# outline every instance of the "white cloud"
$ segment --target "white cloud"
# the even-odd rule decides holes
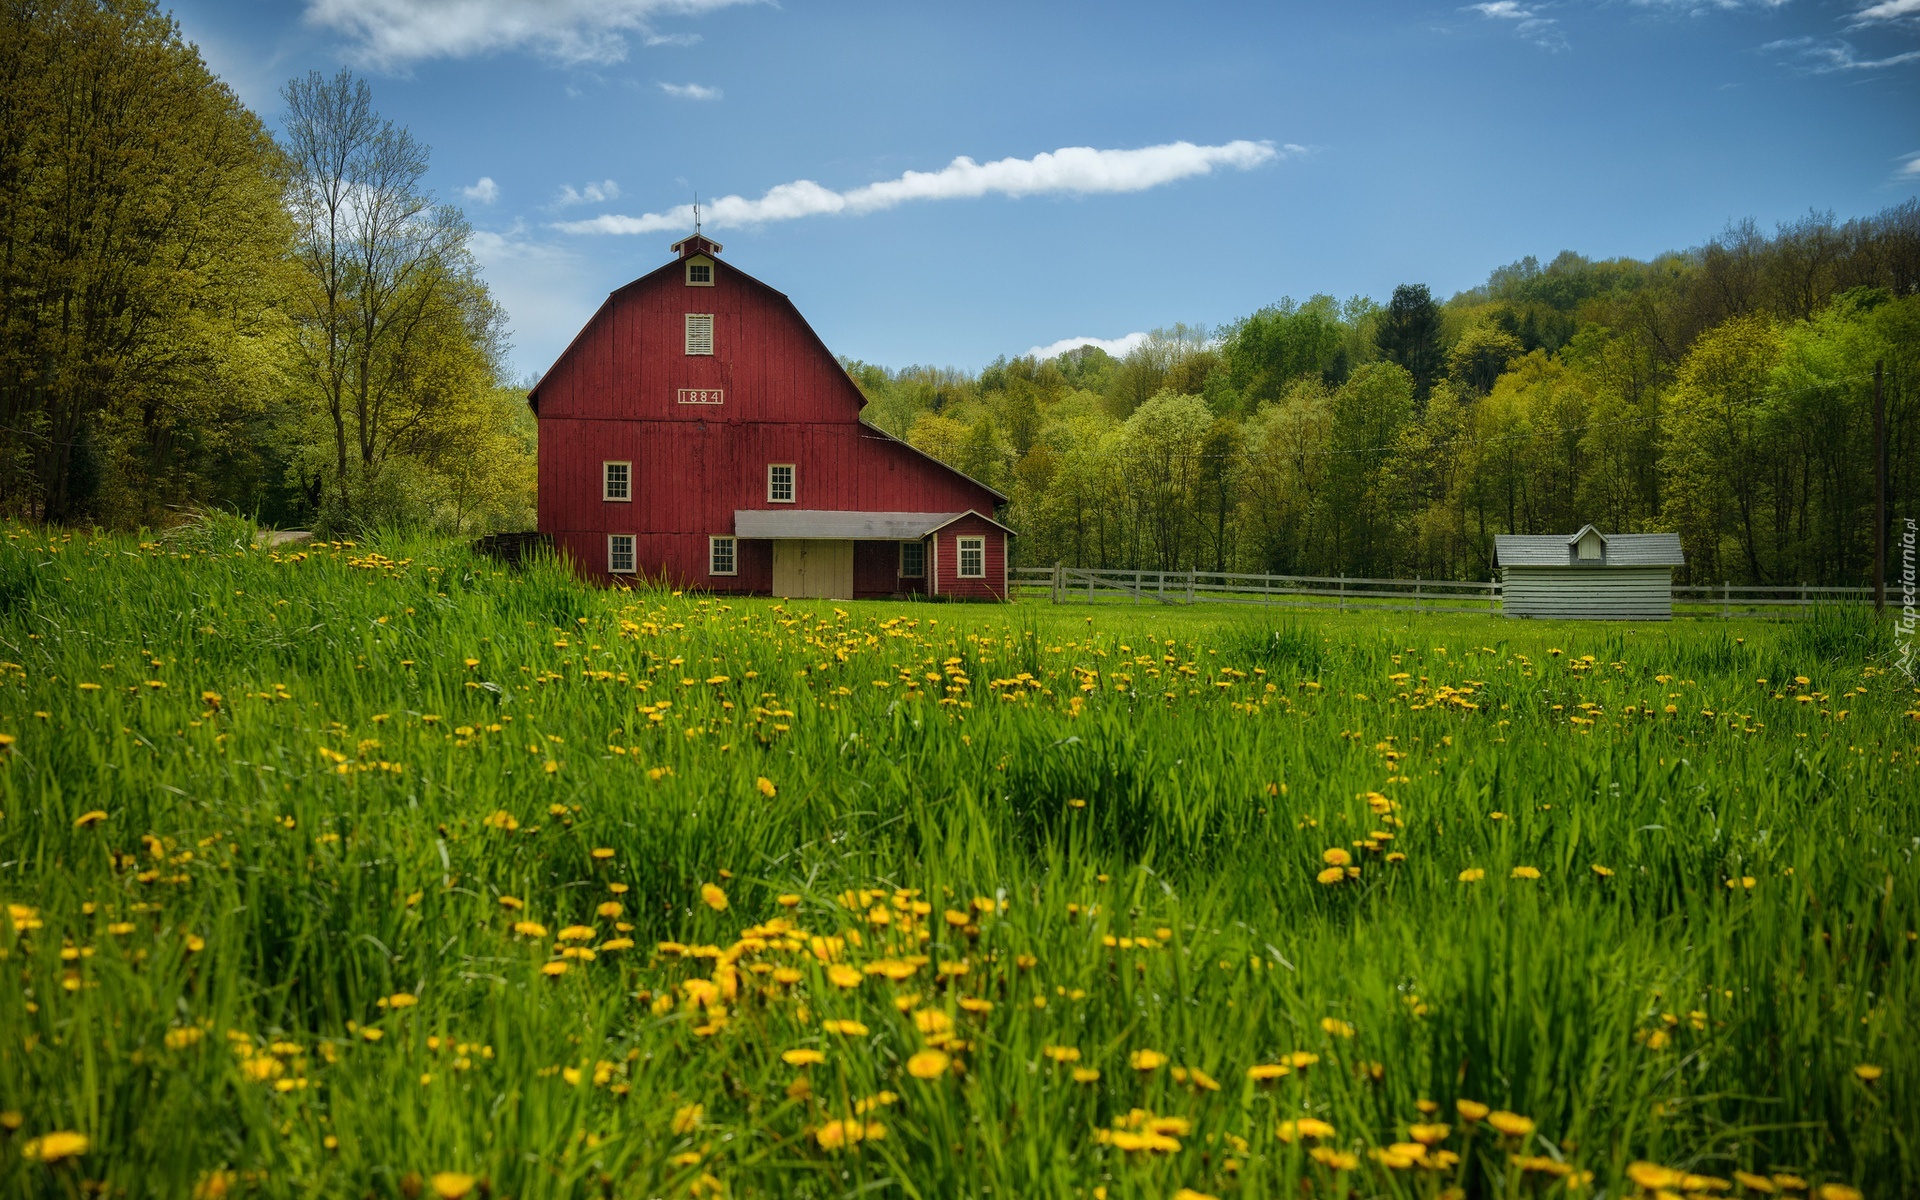
[[[605,203],[618,198],[621,193],[619,186],[615,181],[608,179],[597,182],[590,182],[577,190],[569,184],[563,184],[555,196],[552,207],[565,207],[582,204],[594,204]]]
[[[699,43],[703,39],[698,33],[682,33],[669,34],[648,34],[644,39],[644,44],[649,47],[662,46],[688,47]]]
[[[1468,10],[1477,12],[1491,20],[1512,22],[1516,35],[1545,49],[1557,51],[1569,47],[1565,36],[1557,27],[1557,19],[1540,15],[1539,9],[1519,3],[1515,0],[1491,0],[1487,2],[1468,5]]]
[[[1121,357],[1139,346],[1147,340],[1149,335],[1144,331],[1137,331],[1112,339],[1106,339],[1094,337],[1076,337],[1062,339],[1044,346],[1036,346],[1029,349],[1028,356],[1043,361],[1054,358],[1070,350],[1083,346],[1094,346],[1115,357]]]
[[[658,86],[669,95],[678,98],[702,101],[720,99],[724,95],[721,89],[693,83],[679,84],[660,82]]]
[[[659,34],[652,27],[657,18],[697,15],[752,0],[305,0],[307,23],[345,35],[351,41],[355,57],[371,65],[391,68],[426,59],[463,57],[526,49],[564,63],[612,63],[626,57],[628,35],[637,35],[649,44],[680,43],[689,35]]]
[[[474,185],[462,187],[462,195],[466,198],[484,205],[490,205],[496,202],[500,194],[500,188],[491,177],[482,176]]]
[[[1882,0],[1884,1],[1853,13],[1854,21],[1862,23],[1897,20],[1908,17],[1920,17],[1920,0]]]
[[[1911,178],[1920,177],[1920,151],[1904,156],[1902,165],[1896,173],[1899,178]]]
[[[756,200],[732,194],[702,205],[702,218],[711,228],[734,227],[827,214],[859,215],[889,209],[910,201],[972,198],[995,194],[1013,197],[1053,193],[1078,194],[1134,192],[1229,167],[1243,170],[1306,151],[1302,146],[1238,140],[1218,146],[1202,146],[1181,142],[1128,150],[1071,147],[1025,159],[1008,158],[981,164],[963,155],[936,172],[908,171],[900,177],[839,193],[807,179],[778,185]],[[687,229],[693,225],[692,205],[681,205],[662,213],[649,213],[636,217],[610,214],[556,226],[568,233],[638,234]]]
[[[1860,59],[1852,44],[1842,39],[1819,41],[1803,37],[1770,42],[1761,47],[1762,51],[1791,52],[1790,58],[1803,70],[1819,74],[1849,71],[1878,70],[1920,60],[1920,50],[1909,51],[1878,59]]]

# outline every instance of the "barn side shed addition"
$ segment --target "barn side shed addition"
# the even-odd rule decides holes
[[[1672,615],[1672,570],[1685,563],[1677,533],[1605,534],[1589,524],[1572,535],[1496,535],[1496,561],[1501,573],[1503,614],[1512,617],[1579,619],[1670,620]]]

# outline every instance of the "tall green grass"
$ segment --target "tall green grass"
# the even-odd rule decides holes
[[[0,896],[9,986],[0,997],[1,1188],[13,1194],[409,1196],[467,1175],[496,1196],[1147,1196],[1632,1194],[1636,1160],[1730,1180],[1736,1169],[1897,1197],[1918,1191],[1916,931],[1915,696],[1874,628],[1849,615],[1709,626],[1511,625],[1492,619],[1335,614],[1273,626],[1260,614],[733,600],[584,588],[551,562],[515,574],[439,541],[264,549],[212,519],[169,542],[72,538],[11,526],[0,553]],[[924,954],[908,979],[839,986],[813,949],[740,944],[743,929],[776,918],[842,943],[840,966]],[[1447,1166],[1391,1167],[1368,1154],[1440,1121]],[[1175,1150],[1123,1150],[1138,1110],[1188,1122]],[[702,983],[727,972],[672,946],[734,948],[735,995],[709,1007]],[[1460,1099],[1531,1118],[1524,1137],[1462,1119]],[[905,1068],[932,1041],[957,1065],[930,1080]],[[86,1153],[48,1164],[46,1133],[84,1133]],[[1319,1059],[1267,1084],[1246,1071],[1296,1053]],[[1320,1143],[1276,1130],[1306,1116],[1335,1127]],[[1331,849],[1350,855],[1358,876],[1318,883]],[[826,1148],[842,1119],[880,1136]],[[811,1047],[826,1061],[799,1069],[781,1055]]]

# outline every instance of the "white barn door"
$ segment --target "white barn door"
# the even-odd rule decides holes
[[[853,542],[844,540],[802,539],[778,539],[773,542],[773,593],[777,596],[791,598],[851,599],[853,590]]]

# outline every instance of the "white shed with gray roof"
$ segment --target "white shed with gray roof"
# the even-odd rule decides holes
[[[1685,563],[1677,533],[1604,534],[1590,524],[1571,535],[1497,535],[1495,551],[1502,582],[1502,609],[1505,616],[1575,619],[1669,620],[1672,614],[1672,569]]]

